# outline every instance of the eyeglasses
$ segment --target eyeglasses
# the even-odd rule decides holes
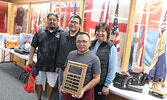
[[[48,21],[57,21],[57,19],[50,19],[49,17]]]
[[[90,41],[83,40],[81,41],[82,40],[77,40],[76,43],[80,44],[83,43],[81,44],[85,44]]]
[[[72,23],[75,24],[79,24],[79,22],[74,21],[70,21],[71,25]]]

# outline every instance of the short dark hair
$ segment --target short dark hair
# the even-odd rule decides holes
[[[107,39],[109,39],[110,33],[109,25],[104,22],[101,23],[100,22],[97,26],[96,24],[95,33],[96,35],[96,30],[97,32],[100,28],[104,28],[107,33]]]
[[[54,15],[57,19],[58,21],[58,14],[51,12],[49,14],[48,12],[47,18],[48,20],[49,16]]]
[[[71,21],[71,18],[78,18],[79,20],[79,24],[81,24],[81,20],[82,21],[80,16],[78,15],[72,15],[70,18]]]
[[[77,36],[82,35],[87,35],[89,39],[90,42],[91,39],[88,33],[84,32],[79,32],[81,33]]]

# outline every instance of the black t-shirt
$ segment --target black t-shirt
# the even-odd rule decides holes
[[[34,48],[38,47],[37,56],[37,61],[36,65],[39,70],[42,71],[54,72],[56,67],[56,62],[57,48],[59,44],[60,37],[61,36],[59,35],[66,31],[64,31],[64,30],[58,27],[55,31],[51,32],[46,28],[48,27],[46,27],[39,29],[39,30],[34,36],[32,41],[31,46],[36,47]]]
[[[70,51],[76,50],[77,49],[76,44],[76,38],[80,33],[80,31],[77,32],[75,36],[70,36],[70,32],[69,31],[64,34],[61,34],[60,41],[60,45],[59,52],[57,58],[56,65],[64,70],[65,68],[65,63],[67,59],[67,57]]]

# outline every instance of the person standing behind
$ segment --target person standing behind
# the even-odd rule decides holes
[[[66,31],[64,30],[58,26],[58,15],[54,13],[49,13],[47,16],[47,27],[44,27],[38,30],[38,31],[34,36],[31,45],[30,53],[29,58],[29,62],[28,64],[32,66],[33,64],[33,59],[34,53],[37,47],[38,47],[37,56],[36,68],[39,69],[39,72],[37,76],[36,75],[35,84],[35,90],[37,95],[37,99],[40,100],[41,100],[42,88],[42,84],[46,84],[45,83],[47,79],[48,86],[47,84],[47,100],[50,100],[51,94],[52,96],[53,89],[55,85],[57,80],[57,76],[58,76],[56,72],[55,73],[56,67],[56,63],[57,47],[59,44],[59,42],[60,34],[64,34],[62,33]]]
[[[76,38],[80,32],[81,23],[81,19],[79,15],[74,15],[70,17],[69,26],[69,31],[65,33],[67,34],[61,34],[60,42],[59,55],[58,53],[56,64],[59,68],[59,70],[57,70],[57,73],[59,73],[59,89],[61,85],[63,80],[63,72],[65,68],[65,62],[70,51],[75,50],[77,49],[76,45],[75,41],[76,43]],[[63,100],[63,93],[59,92],[59,100]]]
[[[102,22],[97,25],[96,24],[95,33],[97,39],[93,40],[90,49],[93,52],[99,57],[101,64],[101,74],[100,81],[95,87],[95,100],[105,100],[105,98],[109,93],[109,86],[114,78],[116,72],[117,64],[117,50],[115,46],[112,42],[108,40],[110,35],[110,31],[109,27],[106,23]]]
[[[88,65],[86,74],[83,87],[81,94],[82,95],[76,96],[78,95],[73,95],[66,93],[65,92],[63,100],[94,100],[94,87],[100,80],[100,75],[101,71],[100,67],[100,63],[99,59],[93,52],[89,51],[89,48],[91,44],[90,37],[87,33],[83,32],[79,32],[81,33],[78,35],[76,40],[77,50],[75,50],[70,52],[67,58],[67,61],[72,61],[81,63],[86,64]],[[60,88],[60,92],[64,92],[64,91],[61,86]]]

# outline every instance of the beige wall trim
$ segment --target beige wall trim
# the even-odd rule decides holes
[[[26,4],[27,3],[28,4],[28,3],[41,3],[41,2],[50,2],[50,1],[55,1],[55,2],[69,2],[69,1],[80,1],[80,0],[3,0],[3,1],[7,1],[12,3],[16,3],[16,4]],[[82,1],[82,0],[81,0]],[[85,1],[85,0],[84,0]]]
[[[79,30],[83,31],[83,27],[84,23],[83,24],[84,20],[84,16],[85,6],[85,0],[79,0],[81,1],[80,10],[80,16],[82,20],[81,25],[81,29]]]
[[[10,3],[8,5],[8,22],[7,29],[7,33],[11,35],[14,33],[14,27],[15,19],[14,21],[15,15],[15,10],[16,12],[15,8],[16,9],[14,4]]]
[[[11,0],[0,0],[2,2],[11,2]]]
[[[37,3],[41,2],[39,3],[44,2],[50,2],[50,0],[11,0],[11,3],[19,4],[23,4],[28,3],[26,4],[31,3]]]
[[[31,19],[30,21],[31,11],[31,3],[28,4],[28,9],[27,22],[27,26],[26,33],[28,33],[29,34],[31,29],[30,28],[31,25],[30,24]]]

